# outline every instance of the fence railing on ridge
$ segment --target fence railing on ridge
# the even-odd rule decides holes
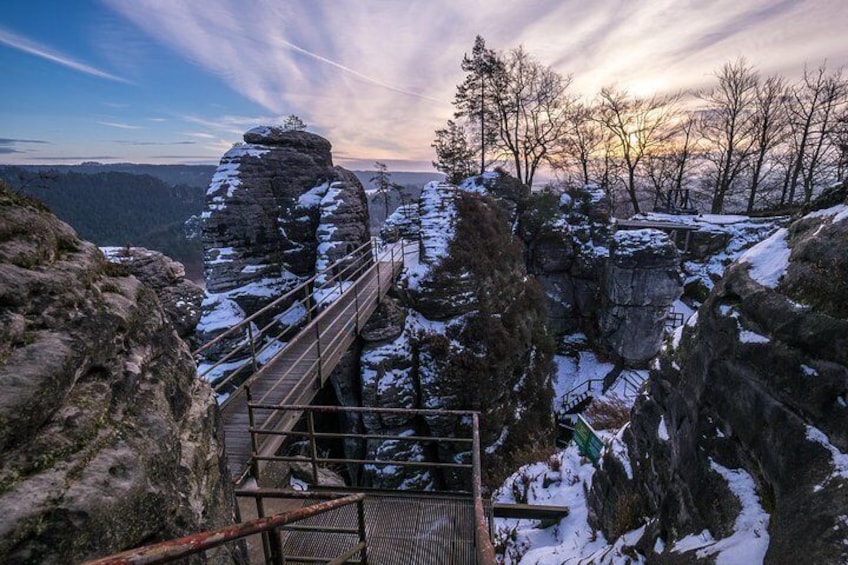
[[[371,268],[377,269],[379,285],[381,263],[402,263],[404,254],[404,240],[382,248],[372,239],[277,298],[267,305],[221,333],[192,352],[198,364],[198,377],[210,381],[216,393],[223,395],[236,389],[262,366],[273,360],[283,349],[286,343],[327,306],[338,298]],[[217,351],[223,353],[214,362],[206,363],[203,358]]]

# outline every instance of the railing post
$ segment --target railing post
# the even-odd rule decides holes
[[[304,287],[304,296],[303,303],[307,313],[307,323],[311,321],[312,317],[312,310],[310,302],[311,302],[310,297],[310,285],[308,283]]]
[[[353,282],[354,291],[355,311],[355,331],[358,336],[360,329],[360,316],[359,293],[359,277]]]
[[[380,264],[379,257],[376,263],[377,279],[377,301],[379,304],[379,302],[381,298],[381,275]]]
[[[366,548],[367,544],[366,537],[366,526],[364,508],[364,500],[359,500],[357,503],[357,509],[359,533],[360,542],[362,542],[362,548],[360,554],[360,563],[363,565],[367,565],[367,553]]]
[[[316,487],[319,485],[318,478],[317,451],[317,445],[315,437],[314,412],[310,410],[307,413],[307,420],[310,443],[310,451],[312,470],[313,483]]]
[[[258,366],[256,356],[256,352],[253,335],[252,326],[252,322],[247,324],[248,335],[250,343],[250,347],[252,364],[254,375],[258,370]]]
[[[251,445],[251,464],[253,476],[258,486],[260,479],[260,467],[259,462],[256,457],[258,453],[258,442],[256,438],[255,425],[255,415],[252,405],[252,395],[250,387],[246,385],[245,390],[247,401],[249,430]],[[266,561],[274,564],[281,563],[282,552],[279,547],[279,537],[273,532],[263,532],[262,536],[263,551]],[[254,497],[256,507],[257,517],[261,518],[265,517],[264,506],[263,500],[261,496]],[[275,543],[273,538],[277,538]]]
[[[319,380],[322,381],[322,365],[321,338],[321,334],[319,326],[320,325],[317,321],[315,325],[316,342],[317,362],[318,366],[317,368]]]

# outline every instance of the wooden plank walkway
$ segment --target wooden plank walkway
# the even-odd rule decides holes
[[[277,405],[310,404],[316,394],[322,387],[344,353],[352,344],[360,329],[372,314],[403,266],[403,261],[378,260],[355,281],[342,282],[340,295],[289,341],[281,351],[227,398],[221,406],[226,448],[231,475],[237,482],[248,472],[252,451],[248,405],[248,387],[252,402]],[[267,411],[254,410],[254,427],[269,430],[290,431],[300,417],[300,413],[278,411],[272,414]],[[263,441],[258,450],[260,455],[273,455],[283,441],[283,436],[262,435]]]

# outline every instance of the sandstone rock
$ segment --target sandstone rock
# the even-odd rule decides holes
[[[678,250],[667,235],[657,230],[643,229],[631,231],[619,231],[614,235],[610,248],[610,259],[606,270],[603,289],[604,303],[600,321],[600,331],[602,338],[615,354],[629,364],[636,365],[644,364],[656,355],[661,345],[667,313],[671,305],[679,298],[682,291]]]
[[[631,425],[623,434],[633,471],[633,481],[613,489],[621,480],[608,473],[606,461],[593,480],[591,502],[597,525],[609,534],[616,519],[613,511],[622,495],[637,496],[645,505],[645,514],[658,520],[641,545],[648,549],[648,562],[672,559],[674,542],[707,529],[715,540],[729,537],[739,525],[738,519],[744,506],[748,517],[759,516],[759,537],[767,536],[764,563],[844,563],[848,555],[844,541],[848,536],[848,526],[842,517],[848,505],[848,470],[844,462],[848,446],[848,324],[843,306],[848,298],[848,279],[843,246],[848,239],[848,206],[843,205],[811,214],[757,246],[732,266],[699,311],[697,323],[684,328],[678,345],[663,356],[650,377],[650,395],[638,398]],[[709,550],[682,552],[677,557],[691,563],[714,562]],[[751,495],[742,502],[727,481],[729,476],[750,485]],[[653,553],[657,536],[662,536],[666,550],[661,556]]]
[[[0,509],[0,562],[75,563],[152,542],[234,523],[234,504],[214,396],[206,385],[195,378],[195,368],[186,344],[178,337],[153,290],[109,265],[94,245],[78,240],[71,229],[40,207],[0,187],[0,293],[9,327],[4,331],[0,367]],[[221,552],[212,557],[213,562],[233,562]]]
[[[207,293],[198,330],[198,341],[205,344],[331,264],[368,241],[367,199],[363,188],[352,172],[333,166],[329,141],[311,133],[263,126],[245,133],[245,143],[234,147],[224,155],[207,192],[207,208],[203,215],[203,235]],[[272,319],[257,318],[257,325],[278,324],[277,334],[303,322],[304,316],[295,313]],[[210,380],[219,380],[228,374],[224,369],[209,375]],[[213,363],[221,353],[218,349],[207,352],[207,359]],[[230,365],[236,365],[246,359],[232,359]]]
[[[387,295],[380,303],[377,309],[362,329],[360,335],[366,342],[380,342],[394,339],[400,336],[404,328],[406,316],[406,310],[401,304],[399,300]]]
[[[345,487],[346,485],[341,476],[329,469],[320,466],[313,470],[312,464],[308,461],[299,462],[298,460],[290,463],[292,475],[298,479],[311,485],[315,485],[323,487]]]
[[[392,243],[403,238],[409,240],[418,240],[420,233],[420,221],[418,203],[401,205],[388,217],[380,230],[380,239],[388,243]]]
[[[192,336],[200,319],[201,307],[204,295],[203,288],[185,278],[185,269],[182,264],[158,252],[138,247],[101,249],[110,262],[125,266],[129,272],[147,286],[155,291],[165,311],[181,338],[188,338]]]
[[[547,297],[548,328],[558,336],[583,328],[595,326],[600,306],[600,282],[608,259],[609,221],[610,201],[598,187],[589,186],[574,191],[572,195],[566,194],[542,193],[531,196],[521,220],[528,271],[542,283]]]

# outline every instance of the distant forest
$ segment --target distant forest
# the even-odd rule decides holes
[[[56,168],[1,167],[0,177],[15,190],[41,200],[61,219],[71,225],[81,237],[102,246],[140,246],[160,251],[184,264],[191,279],[202,280],[202,243],[199,238],[187,239],[184,224],[191,216],[200,214],[204,206],[205,187],[215,168],[207,167],[209,176],[201,183],[199,174],[190,178],[195,184],[172,184],[151,175],[112,171],[86,172]],[[165,171],[167,179],[178,178],[173,171]]]
[[[81,237],[102,246],[122,246],[127,244],[157,250],[183,263],[190,279],[203,283],[202,244],[201,238],[188,239],[185,222],[203,211],[205,191],[217,167],[210,165],[164,165],[84,163],[80,165],[36,166],[0,166],[0,178],[17,191],[36,198],[45,203],[58,217],[72,226]],[[385,216],[386,205],[391,210],[401,203],[399,194],[392,193],[387,204],[375,194],[372,181],[375,171],[353,171],[369,192],[372,230],[377,231]],[[392,181],[402,183],[405,197],[415,198],[426,181],[444,178],[440,173],[414,173],[398,172],[390,174]]]

